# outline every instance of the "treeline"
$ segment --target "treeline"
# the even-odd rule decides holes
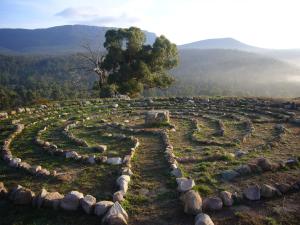
[[[0,55],[0,109],[15,107],[21,105],[27,105],[38,102],[42,102],[50,100],[59,100],[81,98],[88,98],[93,94],[92,89],[96,77],[91,73],[79,69],[81,59],[78,55],[60,56],[14,56]]]
[[[300,82],[288,82],[287,77],[300,75],[300,70],[286,63],[266,57],[244,52],[227,50],[187,50],[185,51],[180,51],[180,63],[178,67],[170,72],[175,76],[176,81],[169,89],[153,89],[144,91],[143,96],[185,96],[208,95],[247,96],[284,97],[300,97]],[[80,69],[83,63],[83,58],[78,55],[52,56],[16,56],[0,55],[0,109],[10,108],[22,105],[26,105],[53,100],[63,100],[80,98],[99,97],[99,90],[93,89],[95,82],[98,78],[94,73]]]

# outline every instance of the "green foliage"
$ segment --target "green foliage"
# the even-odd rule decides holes
[[[144,89],[155,88],[166,88],[173,82],[173,78],[166,72],[175,67],[178,63],[178,54],[176,45],[171,43],[168,39],[163,36],[157,38],[152,46],[145,44],[146,40],[144,32],[138,28],[134,27],[131,27],[127,29],[108,30],[105,36],[106,40],[104,46],[107,50],[107,54],[100,67],[108,73],[106,82],[108,86],[114,84],[118,93],[125,94],[132,96],[142,93]]]
[[[75,55],[63,56],[8,56],[0,55],[0,109],[9,108],[21,105],[29,105],[33,103],[41,103],[46,100],[60,100],[80,98],[88,98],[91,94],[90,90],[96,78],[93,74],[73,69],[79,64],[79,57]]]

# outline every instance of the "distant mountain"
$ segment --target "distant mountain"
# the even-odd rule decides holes
[[[264,55],[256,53],[237,50],[223,49],[179,49],[180,61],[179,66],[171,71],[177,82],[174,86],[165,91],[157,91],[162,95],[226,95],[271,96],[275,97],[284,96],[300,96],[300,82],[291,82],[291,79],[300,78],[300,69],[292,64]]]
[[[94,48],[103,48],[103,44],[105,39],[105,34],[109,27],[102,27],[82,25],[67,25],[63,26],[60,26],[42,29],[0,29],[0,53],[35,53],[42,54],[73,53],[83,51],[82,45],[88,43]],[[153,43],[156,37],[157,36],[153,33],[145,31],[147,43]]]
[[[178,46],[179,49],[201,49],[199,50],[208,49],[220,49],[237,50],[257,53],[288,62],[298,66],[300,66],[300,49],[287,49],[277,50],[273,49],[261,48],[249,45],[232,38],[219,38],[215,39],[208,39],[194,42],[181,45]]]
[[[198,41],[182,45],[179,46],[180,49],[230,49],[248,51],[259,51],[263,50],[263,49],[245,44],[239,41],[232,38],[220,38],[216,39],[210,39]]]

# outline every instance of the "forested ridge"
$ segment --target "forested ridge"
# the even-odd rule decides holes
[[[77,69],[77,66],[80,59],[78,55],[58,56],[14,56],[0,55],[0,109],[22,105],[31,104],[35,102],[49,100],[56,100],[80,98],[85,98],[91,95],[91,89],[96,78],[92,73],[88,73]]]

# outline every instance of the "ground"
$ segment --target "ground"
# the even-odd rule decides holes
[[[129,215],[129,225],[194,225],[194,217],[184,213],[182,204],[179,199],[175,178],[170,173],[169,165],[164,156],[164,146],[159,136],[146,131],[167,130],[177,161],[185,176],[193,178],[196,184],[194,188],[204,198],[217,195],[221,191],[240,192],[246,187],[252,184],[260,184],[292,183],[300,180],[300,164],[272,171],[253,173],[237,178],[229,182],[221,179],[220,173],[225,170],[234,169],[241,165],[254,162],[261,156],[275,162],[282,162],[291,158],[300,159],[300,126],[285,118],[300,117],[300,110],[283,105],[289,100],[245,98],[198,98],[192,100],[184,98],[164,98],[149,100],[102,100],[59,102],[43,108],[32,106],[31,112],[18,113],[0,121],[0,142],[14,132],[14,126],[10,123],[14,120],[25,125],[25,129],[14,139],[11,145],[12,154],[33,165],[39,165],[51,171],[55,170],[67,179],[61,180],[51,177],[37,177],[18,169],[9,167],[4,161],[0,159],[0,179],[10,190],[16,183],[29,188],[37,193],[43,188],[65,194],[72,190],[79,190],[85,194],[91,194],[99,200],[112,200],[112,195],[117,189],[116,180],[120,173],[121,165],[112,165],[97,163],[92,165],[45,152],[35,141],[38,132],[47,126],[47,130],[41,135],[42,139],[56,145],[63,150],[73,150],[81,154],[123,158],[130,148],[130,143],[107,134],[119,134],[132,135],[138,138],[140,143],[132,162],[132,178],[128,192],[122,205]],[[300,201],[299,192],[293,192],[274,199],[244,202],[216,212],[207,212],[216,225],[243,224],[249,225],[268,224],[298,225],[300,220]],[[15,206],[6,200],[0,200],[0,224],[101,224],[101,218],[81,212],[69,213],[47,209],[37,209],[27,206]],[[144,126],[144,113],[152,109],[169,110],[171,117],[170,123],[152,127]],[[73,121],[79,121],[79,125],[69,130],[73,135],[87,142],[88,147],[81,146],[62,133],[66,124]],[[123,131],[117,128],[102,128],[105,123],[122,123],[126,128],[145,129],[146,132],[137,134]],[[102,153],[94,150],[89,146],[106,145],[108,149]],[[275,125],[282,124],[286,130],[280,137]],[[245,121],[250,121],[254,129],[248,137],[249,130]],[[238,150],[247,153],[241,157],[234,156]],[[220,121],[223,125],[224,133],[220,134]]]

